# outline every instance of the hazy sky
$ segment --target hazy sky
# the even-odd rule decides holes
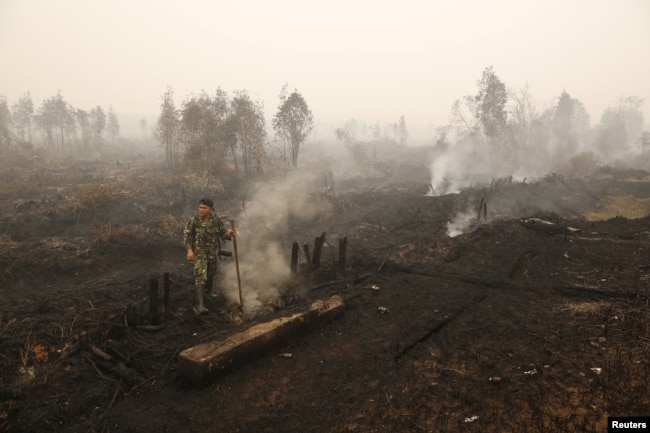
[[[261,0],[150,0],[0,0],[0,91],[11,105],[28,90],[36,106],[60,90],[69,104],[87,110],[97,105],[123,113],[156,116],[167,85],[174,89],[177,106],[189,95],[203,90],[212,95],[218,86],[227,91],[246,89],[254,99],[264,102],[269,121],[277,106],[279,92],[285,83],[301,92],[313,112],[316,121],[341,122],[353,117],[371,122],[394,122],[403,114],[408,124],[446,125],[453,101],[476,91],[476,82],[489,65],[509,88],[520,89],[526,85],[541,106],[551,105],[563,90],[582,101],[596,124],[605,108],[625,96],[645,97],[646,124],[650,122],[650,1],[646,0]]]

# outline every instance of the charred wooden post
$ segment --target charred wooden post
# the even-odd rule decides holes
[[[164,301],[164,312],[167,316],[169,309],[170,287],[170,277],[168,272],[166,272],[163,276],[163,282],[164,298],[163,303]]]
[[[312,264],[312,262],[309,248],[308,244],[304,244],[304,248],[305,258],[307,268],[310,268]]]
[[[314,252],[312,260],[312,264],[314,268],[316,268],[320,266],[321,253],[323,245],[325,240],[326,232],[323,232],[320,237],[319,237],[315,239],[314,248]]]
[[[298,242],[294,242],[292,247],[291,266],[291,270],[292,274],[297,272],[297,267],[299,250],[299,246]]]
[[[340,270],[344,270],[346,266],[346,259],[347,241],[347,237],[344,237],[339,239],[339,266]]]
[[[152,276],[150,280],[149,295],[150,298],[149,307],[150,320],[153,325],[159,325],[158,302],[158,280],[156,276]]]
[[[483,207],[484,201],[484,197],[482,197],[478,208],[477,218],[477,222],[481,221],[480,220],[481,214]]]
[[[484,220],[487,220],[487,201],[483,203],[483,214]]]

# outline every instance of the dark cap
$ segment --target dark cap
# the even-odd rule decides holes
[[[199,205],[203,204],[204,205],[208,206],[212,208],[214,207],[213,202],[212,200],[206,198],[199,200]]]

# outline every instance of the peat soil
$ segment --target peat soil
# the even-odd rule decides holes
[[[0,431],[15,432],[446,432],[606,432],[607,416],[650,416],[650,217],[589,222],[584,216],[615,195],[650,200],[650,173],[603,169],[584,179],[550,175],[533,183],[496,180],[488,185],[438,197],[427,196],[430,176],[426,167],[413,160],[386,165],[373,175],[335,178],[334,187],[316,192],[331,204],[330,211],[309,223],[295,225],[284,243],[289,267],[292,241],[310,245],[323,231],[333,252],[342,236],[347,238],[346,267],[338,267],[337,254],[326,253],[317,270],[303,265],[280,297],[245,316],[228,300],[207,301],[210,312],[197,318],[192,312],[191,269],[185,261],[180,225],[195,210],[169,184],[89,214],[56,211],[79,183],[93,184],[116,177],[143,185],[146,173],[131,165],[90,162],[63,164],[34,173],[30,168],[2,169],[3,180],[21,178],[37,186],[5,192],[0,200]],[[312,301],[338,294],[346,304],[343,315],[305,336],[298,337],[216,379],[211,385],[198,389],[177,376],[176,365],[179,352],[196,344],[227,337],[252,325],[307,309]],[[149,289],[166,272],[170,278],[169,310],[155,324],[149,314]],[[215,196],[218,208],[234,216],[246,191],[227,187]],[[450,237],[448,224],[462,214],[460,234]],[[233,266],[233,258],[224,258],[222,267]]]

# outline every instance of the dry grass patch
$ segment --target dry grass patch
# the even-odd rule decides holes
[[[571,315],[601,315],[605,312],[611,311],[613,305],[609,302],[603,301],[599,301],[597,302],[592,302],[570,303],[557,308],[556,307],[556,311],[565,312],[569,313]]]
[[[0,176],[0,198],[7,197],[30,197],[37,196],[42,193],[43,188],[35,178],[31,172],[24,170],[17,169],[10,172],[3,172]]]
[[[148,238],[151,234],[151,230],[141,225],[121,225],[103,224],[94,228],[91,234],[91,244],[95,245],[111,243],[123,243],[128,244],[137,241],[139,242]]]
[[[650,215],[650,199],[641,199],[630,196],[619,196],[617,197],[611,197],[602,205],[596,211],[588,213],[585,217],[590,221],[604,221],[618,217],[623,217],[629,219],[635,219],[644,217]]]
[[[650,176],[645,176],[641,178],[629,178],[623,179],[624,182],[635,183],[648,183],[650,188]]]
[[[10,238],[8,235],[2,234],[4,235],[0,235],[0,251],[7,251],[16,248],[18,245],[18,243]]]
[[[215,192],[223,192],[224,188],[220,178],[209,173],[205,173],[199,174],[192,172],[183,175],[181,181],[188,191],[202,191],[208,189]]]
[[[123,182],[116,182],[112,183],[91,184],[81,185],[74,194],[65,198],[65,200],[60,209],[63,213],[71,212],[77,216],[83,213],[90,212],[107,206],[123,200],[131,198],[133,194],[126,188]]]

